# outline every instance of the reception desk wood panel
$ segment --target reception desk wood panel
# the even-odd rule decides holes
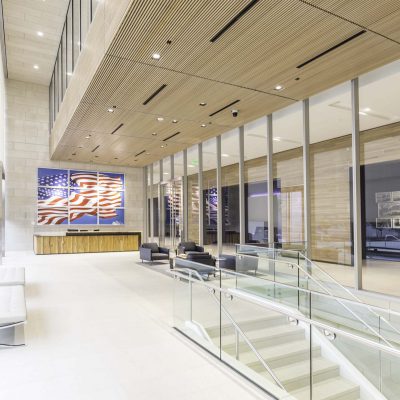
[[[34,251],[36,255],[59,254],[89,253],[108,252],[138,251],[141,241],[141,232],[115,232],[111,233],[89,232],[70,235],[34,235]]]

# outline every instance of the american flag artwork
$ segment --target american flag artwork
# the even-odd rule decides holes
[[[38,186],[53,187],[68,187],[68,170],[59,169],[55,169],[39,168],[38,173]]]
[[[124,224],[124,198],[125,180],[124,174],[96,172],[90,171],[68,170],[38,168],[38,225],[73,224]]]

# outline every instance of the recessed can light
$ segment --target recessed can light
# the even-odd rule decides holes
[[[165,120],[164,119],[163,117],[157,117],[157,121],[161,122]]]
[[[150,153],[148,152],[144,153],[147,155],[150,155]]]
[[[206,124],[201,124],[201,128],[202,126],[203,128],[207,126]]]
[[[90,135],[88,136],[86,136],[85,139],[90,139]]]
[[[113,113],[114,112],[116,107],[114,106],[109,108],[106,110],[110,113]]]
[[[152,136],[157,136],[157,134],[158,133],[154,132],[153,131]]]
[[[274,138],[273,139],[273,140],[278,142],[282,140],[281,139],[280,137],[276,137]]]
[[[371,110],[371,108],[367,107],[362,110],[362,111],[366,112],[370,112]]]
[[[173,118],[172,123],[178,123],[178,120],[174,119]]]
[[[39,69],[39,67],[36,63],[34,66],[33,64],[33,68],[37,70]]]
[[[223,154],[225,153],[221,154],[221,157],[225,157],[225,158],[229,157],[229,154]]]
[[[161,55],[158,53],[153,53],[151,57],[153,58],[151,59],[158,60],[161,58]]]
[[[274,90],[279,91],[280,91],[284,90],[284,86],[280,85],[276,85],[274,88]]]
[[[44,35],[44,33],[40,31],[38,31],[37,34],[39,37],[43,37]]]
[[[208,104],[205,102],[200,102],[199,105],[201,106],[205,106]]]

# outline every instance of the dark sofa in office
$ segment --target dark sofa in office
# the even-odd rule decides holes
[[[159,247],[157,243],[143,243],[140,247],[139,252],[140,250],[140,258],[142,261],[147,261],[151,262],[158,261],[169,260],[169,249],[167,248]]]
[[[177,253],[177,258],[183,255],[186,260],[195,262],[211,266],[215,266],[215,261],[213,257],[209,253],[204,251],[204,247],[196,245],[195,242],[189,241],[187,242],[182,242],[178,244]]]
[[[242,258],[240,255],[220,254],[219,267],[221,269],[226,269],[234,271],[240,273],[245,273],[251,271],[257,272],[258,266],[258,257],[253,256],[249,257],[243,256]]]

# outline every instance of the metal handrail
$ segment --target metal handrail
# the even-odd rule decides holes
[[[298,269],[302,271],[310,279],[321,288],[342,305],[349,312],[357,319],[369,329],[377,336],[386,343],[390,346],[392,346],[388,341],[371,327],[360,317],[345,305],[342,300],[332,294],[332,292],[319,282],[307,271],[303,269],[300,265],[293,262],[283,260],[279,260],[268,258],[264,258],[269,261],[274,263],[279,262],[286,263],[290,265],[296,265]],[[341,288],[348,293],[355,299],[358,304],[362,304],[364,306],[372,313],[378,318],[382,320],[389,326],[398,334],[400,335],[400,331],[396,328],[388,321],[383,317],[375,313],[371,308],[371,307],[363,302],[356,296],[350,291],[335,280],[328,274],[310,260],[303,256],[305,260],[309,261],[315,268],[327,276],[331,280]],[[252,257],[257,257],[253,255],[237,253],[238,255]],[[302,254],[296,251],[290,250],[284,250],[287,251],[292,251],[293,253]],[[277,249],[268,249],[275,252]]]
[[[224,289],[209,284],[203,280],[200,283],[210,290],[215,290],[233,297],[233,296],[241,299],[261,306],[264,308],[281,313],[288,317],[290,317],[314,327],[331,332],[346,337],[375,349],[378,349],[392,355],[400,358],[400,350],[392,347],[355,334],[326,324],[322,322],[316,321],[309,318],[300,313],[295,313],[290,311],[278,303],[273,303],[269,301],[247,293],[241,292],[235,289]],[[194,279],[190,276],[182,274],[176,269],[169,271],[174,275],[197,283],[200,281]],[[189,269],[189,271],[194,271]]]
[[[175,275],[175,276],[179,275],[185,279],[189,278],[183,274],[179,274],[179,271],[186,271],[189,275],[190,280],[194,281],[192,278],[192,274],[195,274],[205,286],[207,286],[213,298],[218,304],[225,315],[230,321],[234,327],[236,332],[238,332],[243,338],[246,343],[250,348],[253,352],[259,361],[267,371],[271,375],[275,382],[281,389],[286,390],[276,375],[268,365],[248,338],[230,314],[223,305],[221,301],[215,296],[215,287],[207,285],[200,273],[198,271],[187,268],[175,268],[169,272]]]

